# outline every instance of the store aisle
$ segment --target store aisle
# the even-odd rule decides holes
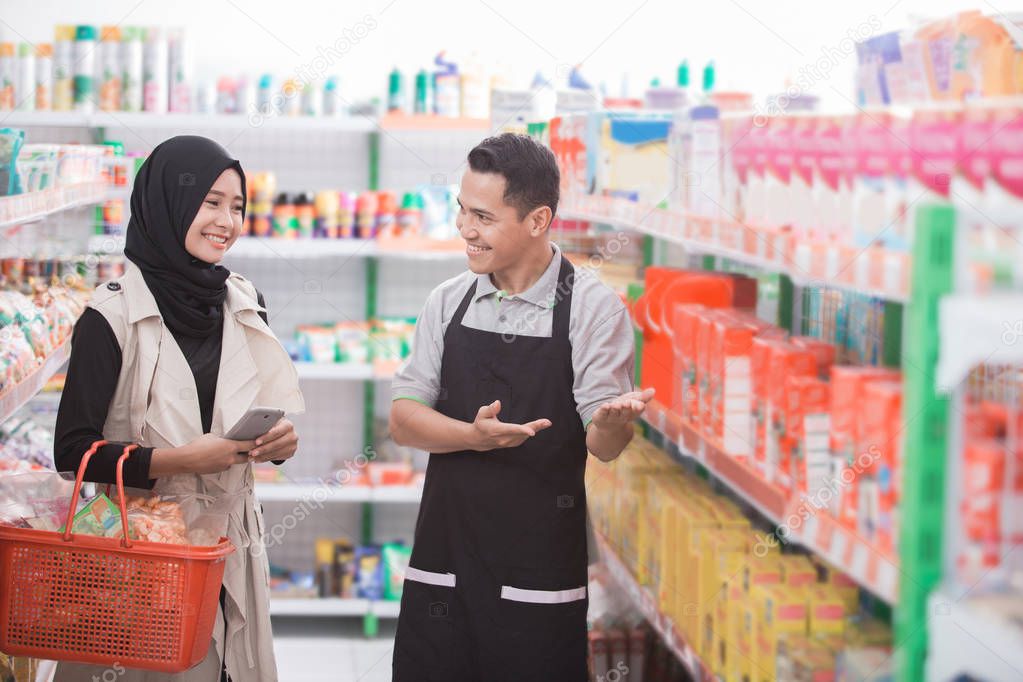
[[[298,619],[274,621],[274,648],[277,659],[280,682],[391,682],[391,654],[393,645],[394,625],[381,622],[379,637],[367,638],[362,634],[360,622],[353,619],[343,620],[302,621]]]

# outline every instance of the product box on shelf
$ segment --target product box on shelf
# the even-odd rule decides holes
[[[782,459],[787,459],[790,467],[790,478],[794,492],[808,497],[814,507],[821,507],[825,502],[822,492],[828,485],[832,465],[829,444],[829,385],[815,376],[789,376],[786,380],[784,414],[788,454]]]
[[[818,572],[816,567],[807,556],[799,555],[782,555],[780,563],[780,576],[783,584],[793,587],[811,585],[818,582]]]
[[[764,213],[762,217],[762,224],[778,227],[793,226],[793,200],[791,185],[795,158],[793,139],[795,119],[784,115],[767,118],[767,149],[764,182]]]
[[[754,614],[754,624],[752,629],[754,642],[753,647],[754,659],[750,666],[752,673],[751,679],[762,680],[768,682],[777,679],[776,664],[779,645],[786,636],[798,636],[807,634],[807,589],[779,584],[775,585],[762,585],[751,589],[751,601],[747,607],[748,611]]]
[[[849,123],[849,118],[838,116],[822,116],[817,119],[813,134],[813,145],[815,157],[812,187],[814,223],[809,236],[820,239],[830,239],[840,242],[845,238],[842,228],[847,214],[842,214],[851,203],[848,187],[843,181],[845,158],[845,138]]]
[[[670,195],[673,179],[671,171],[673,165],[668,154],[667,143],[671,122],[661,117],[643,117],[627,119],[608,118],[602,122],[601,149],[606,150],[607,170],[607,183],[602,189],[605,194],[629,198],[647,206],[656,206],[666,202]]]
[[[807,592],[807,597],[809,624],[809,631],[817,636],[821,636],[830,634],[843,635],[846,627],[844,602],[842,596],[828,584],[811,586]]]
[[[811,351],[789,342],[770,344],[767,371],[767,383],[766,420],[767,428],[765,448],[766,479],[787,491],[792,491],[791,466],[789,460],[790,447],[793,434],[786,423],[785,394],[788,378],[799,376],[816,376],[817,370],[815,357]]]
[[[792,155],[793,153],[791,177],[789,184],[789,195],[791,199],[791,225],[794,233],[799,237],[808,237],[816,226],[818,217],[814,214],[813,186],[817,156],[815,149],[815,140],[817,117],[812,114],[794,114],[791,133]]]
[[[571,114],[556,117],[551,121],[550,146],[558,162],[562,194],[577,195],[588,194],[590,189],[587,183],[586,114]]]
[[[748,205],[749,174],[752,159],[749,135],[754,125],[753,115],[748,113],[726,113],[721,117],[722,153],[721,161],[722,173],[722,207],[725,218],[744,223],[749,220]]]
[[[711,417],[710,432],[726,453],[743,461],[748,460],[752,455],[748,434],[751,421],[750,406],[752,398],[752,383],[750,359],[751,348],[756,329],[737,317],[727,318],[723,316],[713,321],[710,329],[709,384],[711,396]]]
[[[864,389],[864,401],[861,407],[863,423],[862,440],[859,449],[861,456],[866,460],[865,477],[860,486],[860,507],[864,514],[861,518],[861,532],[878,543],[882,550],[890,553],[894,550],[897,531],[896,507],[901,494],[902,434],[904,429],[902,419],[902,383],[898,381],[874,381],[867,384]]]
[[[709,234],[712,241],[717,241],[716,236],[718,221],[729,217],[721,212],[722,170],[720,165],[721,145],[721,127],[719,110],[715,106],[703,105],[689,109],[684,120],[683,149],[682,167],[673,172],[683,202],[682,207],[690,221],[700,221],[707,224],[697,226],[698,234]]]
[[[700,641],[702,648],[697,650],[703,660],[712,666],[721,667],[723,660],[723,653],[727,645],[727,610],[728,598],[741,592],[741,571],[744,559],[748,555],[752,542],[753,535],[749,529],[728,528],[713,531],[703,534],[699,556],[700,565],[698,583],[700,592],[696,607],[698,622],[702,631]]]

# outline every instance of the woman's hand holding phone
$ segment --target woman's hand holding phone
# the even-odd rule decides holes
[[[288,418],[282,418],[265,434],[254,441],[255,447],[248,452],[248,460],[254,462],[263,462],[272,461],[279,462],[292,458],[297,450],[299,439],[295,431],[293,423]]]

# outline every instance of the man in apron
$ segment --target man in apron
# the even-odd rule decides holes
[[[431,451],[410,565],[406,575],[393,659],[394,681],[483,682],[584,682],[587,678],[587,541],[584,472],[587,450],[606,462],[618,456],[633,436],[633,425],[654,391],[633,391],[633,331],[623,303],[593,273],[574,270],[547,233],[559,199],[559,172],[552,151],[527,136],[507,134],[485,140],[470,152],[460,189],[457,225],[466,244],[470,270],[442,284],[430,294],[417,325],[412,354],[394,378],[391,435],[399,443]]]

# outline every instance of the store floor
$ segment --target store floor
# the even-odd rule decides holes
[[[274,644],[280,682],[391,682],[391,666],[395,621],[380,621],[380,631],[376,638],[366,638],[362,632],[362,622],[358,619],[293,619],[275,618],[273,622]]]

